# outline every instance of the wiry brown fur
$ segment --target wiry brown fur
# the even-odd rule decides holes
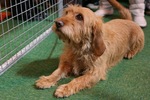
[[[105,80],[107,69],[115,65],[121,60],[125,57],[130,59],[131,58],[140,51],[141,51],[144,45],[144,35],[142,29],[137,25],[133,22],[129,20],[117,19],[111,21],[106,23],[103,23],[102,19],[97,17],[92,11],[87,8],[85,8],[75,5],[69,5],[64,11],[64,12],[63,16],[57,19],[56,20],[53,26],[54,31],[59,37],[61,39],[64,41],[64,51],[60,58],[60,62],[58,67],[51,75],[47,76],[40,77],[40,79],[36,81],[36,86],[39,88],[49,88],[54,85],[55,85],[57,81],[71,74],[77,75],[80,76],[74,79],[70,82],[66,84],[62,85],[58,87],[54,94],[57,97],[67,97],[78,92],[79,91],[85,88],[89,88],[101,80]],[[63,23],[61,27],[56,26],[56,22],[60,22]]]

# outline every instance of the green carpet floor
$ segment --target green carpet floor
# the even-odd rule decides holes
[[[61,50],[63,46],[61,41],[57,39],[56,35],[52,33],[52,34],[41,43],[25,56],[21,59],[7,71],[2,75],[0,77],[0,100],[56,100],[56,99],[53,95],[54,92],[57,87],[62,84],[67,83],[74,77],[63,79],[55,86],[49,89],[41,90],[35,88],[34,84],[37,79],[42,75],[48,75],[54,71],[57,67],[59,60],[59,55],[61,54]],[[150,16],[146,16],[147,22],[148,22],[148,26],[147,27],[143,29],[145,33],[145,46],[143,51],[136,56],[131,60],[124,60],[110,70],[109,71],[107,75],[107,80],[105,81],[101,81],[93,87],[90,89],[86,89],[78,93],[67,98],[64,98],[64,100],[150,100]],[[109,17],[104,18],[105,22],[113,18],[109,16]]]

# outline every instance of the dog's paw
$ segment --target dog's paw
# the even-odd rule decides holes
[[[57,98],[67,97],[75,93],[76,92],[72,89],[74,88],[71,88],[68,84],[64,84],[64,85],[59,86],[56,91],[55,90],[54,96],[59,97]]]
[[[42,76],[38,79],[40,80],[37,80],[35,85],[36,85],[37,88],[41,88],[42,89],[46,88],[50,88],[50,87],[55,85],[57,83],[53,81],[47,76]]]
[[[135,53],[132,51],[128,52],[124,57],[126,59],[132,59],[134,57]]]

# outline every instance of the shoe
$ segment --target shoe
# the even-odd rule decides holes
[[[95,10],[99,8],[99,2],[94,2],[96,3],[90,3],[86,6],[89,8],[93,10]]]
[[[112,15],[114,13],[114,9],[112,7],[108,8],[101,8],[94,13],[98,16],[102,16],[102,17],[106,15]]]
[[[147,26],[147,24],[146,20],[144,16],[133,16],[133,21],[139,25],[139,26],[143,28]]]

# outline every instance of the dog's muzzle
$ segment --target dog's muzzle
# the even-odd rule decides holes
[[[55,21],[56,26],[58,29],[64,26],[64,23],[61,21]]]

